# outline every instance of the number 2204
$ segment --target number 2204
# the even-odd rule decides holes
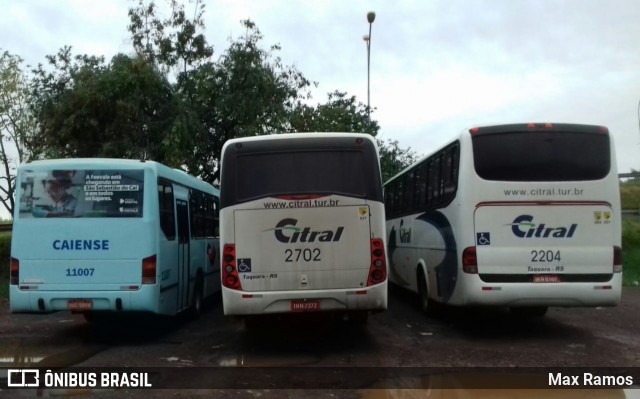
[[[561,261],[560,252],[559,250],[555,251],[549,250],[531,250],[531,262],[548,262]]]

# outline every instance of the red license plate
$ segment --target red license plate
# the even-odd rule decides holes
[[[92,300],[69,300],[68,303],[68,310],[73,311],[89,311],[93,309],[93,304]]]
[[[559,283],[561,278],[557,275],[534,275],[533,278],[533,282],[536,283]]]
[[[305,312],[320,311],[320,300],[292,300],[291,303],[291,312]]]

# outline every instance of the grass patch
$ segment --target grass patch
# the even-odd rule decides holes
[[[622,246],[623,250],[627,250],[640,249],[640,222],[633,220],[622,220]]]
[[[634,282],[640,282],[640,248],[629,250],[623,250],[623,285],[628,286],[635,285]]]
[[[633,285],[633,283],[640,280],[640,223],[632,220],[623,220],[622,224],[623,274],[623,285]]]
[[[620,189],[621,203],[622,209],[640,209],[640,182],[634,181],[620,183]]]

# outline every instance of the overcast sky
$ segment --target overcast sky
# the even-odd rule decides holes
[[[376,11],[371,44],[371,105],[377,109],[371,116],[379,121],[382,138],[397,139],[402,147],[410,147],[423,156],[466,128],[480,125],[525,122],[562,122],[595,124],[608,126],[616,143],[620,173],[640,168],[640,134],[638,112],[640,93],[640,0],[420,0],[416,1],[290,0],[207,0],[205,16],[207,41],[214,46],[214,60],[227,48],[229,38],[244,34],[239,20],[251,18],[264,35],[263,47],[278,43],[282,48],[279,54],[286,65],[293,65],[309,79],[320,84],[313,92],[313,103],[325,102],[327,93],[336,90],[346,91],[365,104],[367,100],[367,51],[362,36],[368,33],[367,11]],[[82,1],[78,0],[0,0],[0,48],[22,57],[29,64],[45,63],[45,55],[54,53],[64,45],[72,45],[74,53],[104,55],[108,61],[117,52],[131,53],[132,49],[127,30],[129,7],[138,3],[125,0]]]

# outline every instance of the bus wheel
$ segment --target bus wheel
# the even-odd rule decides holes
[[[90,323],[94,323],[96,320],[95,313],[93,312],[83,312],[83,316],[86,322]]]
[[[203,291],[202,282],[201,278],[197,278],[194,289],[193,300],[191,310],[191,314],[193,318],[199,318],[202,312],[203,300]]]
[[[425,280],[424,274],[420,268],[417,278],[418,292],[420,303],[420,307],[422,312],[428,316],[432,316],[436,314],[437,303],[429,298],[427,285]]]
[[[548,310],[548,306],[534,306],[530,307],[511,307],[510,312],[515,315],[525,317],[543,317]]]
[[[368,320],[368,311],[353,311],[349,313],[349,319],[353,324],[362,326],[366,325],[366,324]]]
[[[419,271],[417,278],[418,292],[420,303],[420,307],[422,312],[429,315],[430,308],[429,310],[430,301],[428,297],[428,291],[425,278],[423,272]]]

